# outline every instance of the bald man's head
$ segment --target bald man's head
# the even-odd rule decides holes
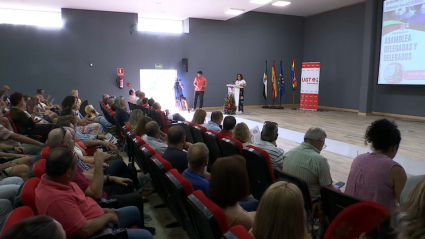
[[[72,133],[70,132],[71,128],[67,127],[62,127],[60,128],[54,129],[49,133],[48,138],[49,146],[51,150],[60,147],[65,146],[70,149],[73,150],[75,145],[75,141],[73,139]]]
[[[207,146],[203,143],[198,142],[189,147],[188,152],[187,161],[188,159],[188,166],[192,169],[197,169],[206,166],[208,162],[209,152]]]
[[[157,122],[153,121],[150,122],[145,125],[146,135],[151,137],[158,138],[159,138],[160,132],[160,128]]]

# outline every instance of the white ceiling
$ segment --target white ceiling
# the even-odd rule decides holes
[[[188,18],[198,18],[220,20],[227,20],[235,16],[229,15],[223,13],[231,8],[242,9],[246,11],[253,11],[302,16],[307,16],[323,12],[364,1],[365,0],[293,0],[291,5],[284,7],[276,7],[271,5],[271,3],[264,5],[253,4],[246,0],[0,0],[0,8],[7,8],[37,10],[49,10],[57,11],[61,8],[69,8],[106,11],[121,12],[131,12],[138,13],[141,17],[161,19],[175,19],[182,20]]]
[[[364,0],[284,0],[287,1],[291,1],[290,5],[283,7],[277,7],[270,4],[267,4],[258,8],[254,11],[269,13],[282,14],[288,15],[303,16],[309,16],[317,14],[355,4],[366,1]]]

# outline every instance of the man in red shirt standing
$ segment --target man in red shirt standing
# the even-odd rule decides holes
[[[197,106],[197,101],[199,95],[200,101],[200,107],[202,110],[203,104],[203,98],[205,89],[207,86],[207,82],[206,78],[203,77],[203,73],[202,71],[198,71],[197,73],[197,77],[195,77],[194,82],[195,89],[194,100],[193,111],[195,111]]]

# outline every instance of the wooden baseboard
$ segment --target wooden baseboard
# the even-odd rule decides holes
[[[368,113],[358,112],[358,115],[361,116],[370,116],[374,114],[372,113]]]
[[[397,118],[408,119],[412,120],[416,120],[425,121],[425,117],[419,116],[406,115],[398,114],[387,113],[379,112],[372,112],[373,115],[382,116]]]
[[[323,106],[318,106],[318,109],[321,110],[327,110],[340,111],[349,112],[358,113],[359,111],[359,110],[344,108],[333,107]]]

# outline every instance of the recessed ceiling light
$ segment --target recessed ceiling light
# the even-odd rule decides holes
[[[225,14],[234,15],[239,15],[245,12],[243,11],[245,10],[235,9],[230,9],[226,11]]]
[[[281,7],[286,6],[290,4],[291,4],[291,2],[285,1],[278,1],[272,4],[272,5]]]
[[[259,4],[266,4],[272,1],[273,0],[251,0],[250,3]]]

